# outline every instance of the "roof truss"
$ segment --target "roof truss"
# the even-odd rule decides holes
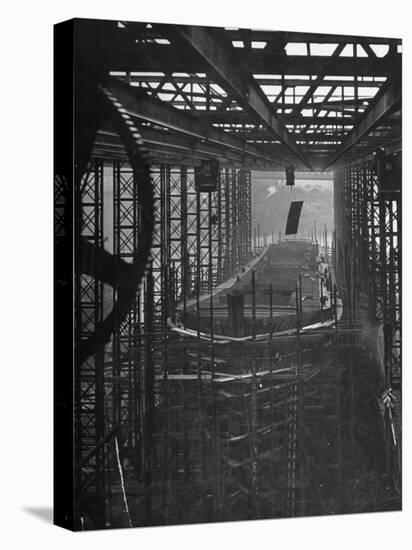
[[[298,168],[309,166],[316,170],[347,162],[399,141],[401,134],[401,40],[392,38],[270,31],[179,26],[152,23],[102,22],[90,20],[81,22],[87,27],[87,35],[98,37],[107,76],[111,75],[110,84],[137,122],[150,152],[171,162],[184,158],[196,161],[202,158],[218,157],[233,162],[275,168],[292,162]],[[99,147],[109,155],[119,153],[112,135],[101,135]]]

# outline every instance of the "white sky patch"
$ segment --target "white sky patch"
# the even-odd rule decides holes
[[[308,191],[314,188],[320,188],[321,190],[332,189],[331,185],[332,185],[334,179],[326,180],[307,180],[301,179],[301,180],[296,178],[296,172],[295,175],[295,187],[304,189]]]
[[[176,94],[166,93],[159,93],[158,96],[161,100],[166,101],[167,101],[171,100],[174,96]]]
[[[213,84],[212,87],[215,92],[226,97],[227,95],[226,91],[218,85],[217,84]]]
[[[353,44],[347,44],[344,48],[340,54],[341,57],[353,57],[354,53],[354,49]]]
[[[309,191],[313,189],[319,189],[323,191],[328,190],[332,190],[333,179],[331,175],[331,180],[309,180],[301,179],[297,178],[295,172],[295,189],[302,189],[306,191]],[[282,174],[280,178],[278,177],[274,178],[274,184],[267,187],[267,193],[266,198],[270,198],[272,196],[277,193],[277,191],[286,186],[286,177]]]
[[[318,86],[316,89],[314,94],[315,102],[318,101],[323,101],[323,100],[327,94],[331,90],[331,86]]]
[[[378,58],[379,57],[383,57],[387,54],[389,50],[389,46],[388,45],[380,44],[370,44],[371,49],[374,51]]]
[[[368,57],[368,55],[362,46],[363,45],[358,44],[357,43],[356,48],[357,57]]]
[[[359,93],[359,98],[373,98],[379,90],[379,88],[377,87],[370,87],[366,88],[362,88]]]
[[[295,91],[296,95],[301,96],[302,96],[309,90],[309,86],[295,86]]]
[[[307,55],[307,47],[305,43],[297,43],[289,42],[286,46],[286,51],[287,55]]]
[[[310,49],[311,55],[316,56],[331,56],[335,50],[338,45],[337,43],[328,44],[322,43],[311,43],[310,45]]]
[[[267,96],[276,96],[280,93],[281,89],[281,86],[273,85],[261,85],[260,87]]]
[[[344,76],[326,76],[325,75],[324,80],[336,80],[343,81],[341,80],[349,81],[353,81],[355,77],[346,75]]]
[[[263,41],[252,41],[251,43],[251,47],[255,49],[262,49],[266,47],[267,42]]]
[[[165,83],[162,88],[163,90],[174,91],[176,90],[175,86],[171,83]]]
[[[288,79],[301,80],[305,80],[310,79],[310,76],[308,75],[285,75],[285,79],[288,80]],[[279,75],[279,79],[281,76],[282,75]]]
[[[137,76],[152,77],[150,76],[157,77],[162,77],[166,75],[162,72],[149,72],[143,71],[145,72],[136,71],[131,71],[130,74],[130,76]]]
[[[254,78],[260,79],[264,78],[265,79],[276,79],[281,78],[281,75],[267,74],[253,74]]]

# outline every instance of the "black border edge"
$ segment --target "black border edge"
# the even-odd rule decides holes
[[[53,383],[54,399],[54,419],[53,432],[54,438],[53,509],[53,524],[71,530],[75,530],[74,461],[74,445],[73,348],[74,334],[73,311],[74,270],[73,251],[73,219],[65,215],[65,245],[59,249],[54,240],[54,379]],[[73,199],[73,129],[74,109],[73,105],[74,75],[74,19],[53,25],[54,111],[54,175],[58,173],[63,166],[68,179],[66,204]],[[70,212],[70,206],[65,212]]]

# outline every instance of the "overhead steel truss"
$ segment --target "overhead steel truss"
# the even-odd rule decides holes
[[[309,168],[312,168],[305,156],[300,150],[284,124],[273,111],[269,102],[250,74],[245,74],[238,65],[238,61],[234,55],[234,50],[223,30],[199,28],[184,26],[178,26],[177,31],[185,40],[205,61],[213,74],[217,75],[218,82],[222,82],[225,89],[235,98],[239,105],[249,110],[268,131],[281,139],[298,159]]]
[[[216,132],[224,130],[226,140],[236,138],[249,149],[243,160],[258,162],[257,150],[266,155],[265,162],[276,164],[292,163],[301,169],[308,165],[318,169],[371,152],[379,146],[388,144],[400,136],[399,113],[401,89],[399,78],[401,63],[401,40],[381,38],[259,31],[247,29],[229,29],[122,22],[118,27],[114,22],[110,32],[105,31],[104,40],[112,52],[106,61],[111,75],[127,84],[123,92],[135,97],[138,105],[135,115],[149,123],[147,138],[149,149],[159,157],[166,154],[170,136],[157,132],[156,123],[173,131],[182,128],[179,117],[187,124],[188,116],[197,120],[196,144],[192,144],[198,157],[217,154],[209,146],[223,146]],[[158,115],[162,105],[170,110],[169,119]],[[178,137],[173,154],[177,155]],[[182,143],[187,155],[188,143]],[[233,147],[229,154],[237,155]],[[179,52],[185,50],[184,60]]]

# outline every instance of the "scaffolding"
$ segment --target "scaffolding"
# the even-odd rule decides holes
[[[401,206],[400,179],[392,189],[386,191],[382,171],[383,158],[375,156],[365,162],[353,164],[336,171],[334,191],[335,200],[336,260],[338,283],[345,295],[346,302],[351,306],[346,311],[354,313],[356,321],[361,319],[373,332],[378,343],[375,353],[378,364],[382,367],[380,386],[382,399],[381,404],[387,443],[387,473],[395,477],[400,487],[401,457],[401,349],[401,302],[400,298],[401,286]]]
[[[173,416],[172,411],[177,407],[178,383],[167,383],[169,373],[182,361],[184,373],[191,359],[185,348],[177,351],[168,340],[168,318],[175,317],[177,304],[182,301],[184,310],[188,297],[214,288],[225,274],[232,274],[249,258],[251,246],[242,240],[250,233],[250,171],[230,169],[231,180],[224,177],[230,170],[223,170],[215,193],[200,192],[196,187],[194,167],[160,164],[151,168],[154,191],[154,229],[149,273],[133,299],[126,316],[118,317],[114,307],[113,330],[109,343],[102,345],[79,366],[76,375],[76,426],[77,504],[81,521],[92,514],[95,526],[105,527],[108,508],[112,510],[119,488],[116,448],[120,454],[121,464],[125,462],[133,469],[135,482],[142,479],[145,489],[144,522],[153,522],[153,472],[161,468],[166,494],[170,483],[169,477],[170,444],[178,445],[171,435],[171,425],[187,426],[187,411]],[[107,249],[119,263],[132,264],[138,251],[141,221],[141,206],[136,173],[126,161],[116,160],[110,164],[96,158],[80,184],[79,210],[82,221],[77,239],[85,239],[97,250]],[[89,274],[79,271],[77,277],[78,305],[76,323],[79,339],[88,341],[118,301],[116,286],[108,287],[102,280]],[[156,442],[156,427],[161,426],[162,444]],[[237,197],[235,188],[239,183],[244,186]],[[59,182],[57,178],[56,198],[60,201]],[[184,388],[185,404],[189,394]]]

